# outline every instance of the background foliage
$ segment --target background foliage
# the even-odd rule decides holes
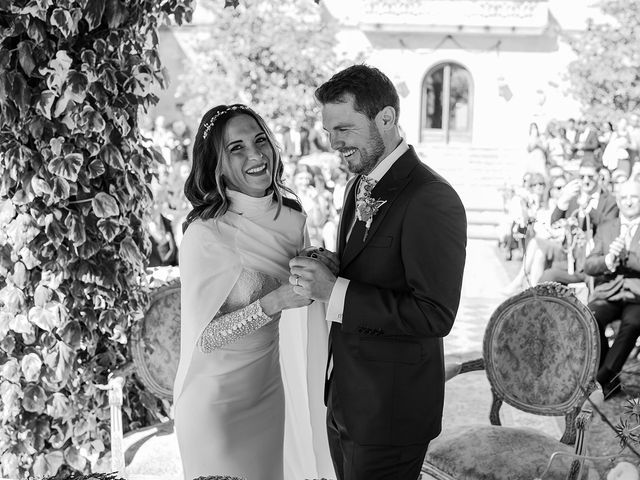
[[[196,55],[195,61],[191,62],[180,79],[179,96],[185,100],[184,112],[197,123],[204,112],[217,104],[242,102],[253,106],[259,113],[277,124],[289,125],[292,120],[302,121],[316,117],[313,90],[347,63],[336,52],[336,24],[328,15],[324,18],[322,9],[310,0],[280,0],[276,2],[257,0],[239,0],[226,2],[238,8],[220,9],[218,0],[200,0],[198,7],[212,11],[215,17],[212,25],[193,35],[194,41],[192,47]]]
[[[153,174],[155,153],[144,147],[137,129],[138,113],[158,100],[150,93],[152,85],[165,79],[157,52],[157,28],[171,17],[179,24],[191,16],[191,0],[0,0],[0,452],[1,476],[14,478],[54,476],[63,464],[81,472],[96,466],[108,447],[109,414],[107,393],[96,387],[107,382],[108,375],[128,361],[127,336],[133,319],[147,301],[143,272],[144,260],[151,246],[143,223],[151,198],[148,186]],[[155,400],[132,384],[124,407],[129,423],[139,423],[156,407]]]
[[[587,31],[569,41],[578,58],[569,65],[569,75],[574,95],[584,104],[586,116],[599,120],[615,120],[625,113],[637,110],[640,106],[640,3],[636,0],[601,0],[602,12],[609,17],[610,22],[589,22]]]

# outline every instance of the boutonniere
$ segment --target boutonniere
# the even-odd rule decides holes
[[[375,185],[371,182],[365,180],[362,192],[358,196],[356,202],[356,216],[359,221],[365,222],[365,233],[363,238],[363,242],[366,241],[370,227],[372,223],[374,215],[377,213],[381,206],[385,204],[387,200],[377,200],[371,196],[371,191]]]

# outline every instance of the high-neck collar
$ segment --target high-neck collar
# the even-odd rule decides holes
[[[251,217],[263,214],[270,210],[273,204],[273,195],[270,193],[263,197],[253,197],[234,190],[226,189],[226,195],[229,201],[229,210],[240,215]]]

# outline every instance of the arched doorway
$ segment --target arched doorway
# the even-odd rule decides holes
[[[459,64],[453,62],[439,63],[429,70],[425,76],[422,88],[421,127],[420,135],[421,141],[427,141],[447,143],[452,142],[470,142],[472,131],[473,89],[472,77],[468,70]]]

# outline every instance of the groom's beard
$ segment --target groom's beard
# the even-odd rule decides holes
[[[375,168],[385,150],[385,146],[382,138],[375,124],[372,120],[369,125],[369,140],[364,148],[358,148],[357,154],[353,154],[359,156],[359,162],[350,162],[349,158],[346,159],[349,170],[353,173],[367,175]]]

